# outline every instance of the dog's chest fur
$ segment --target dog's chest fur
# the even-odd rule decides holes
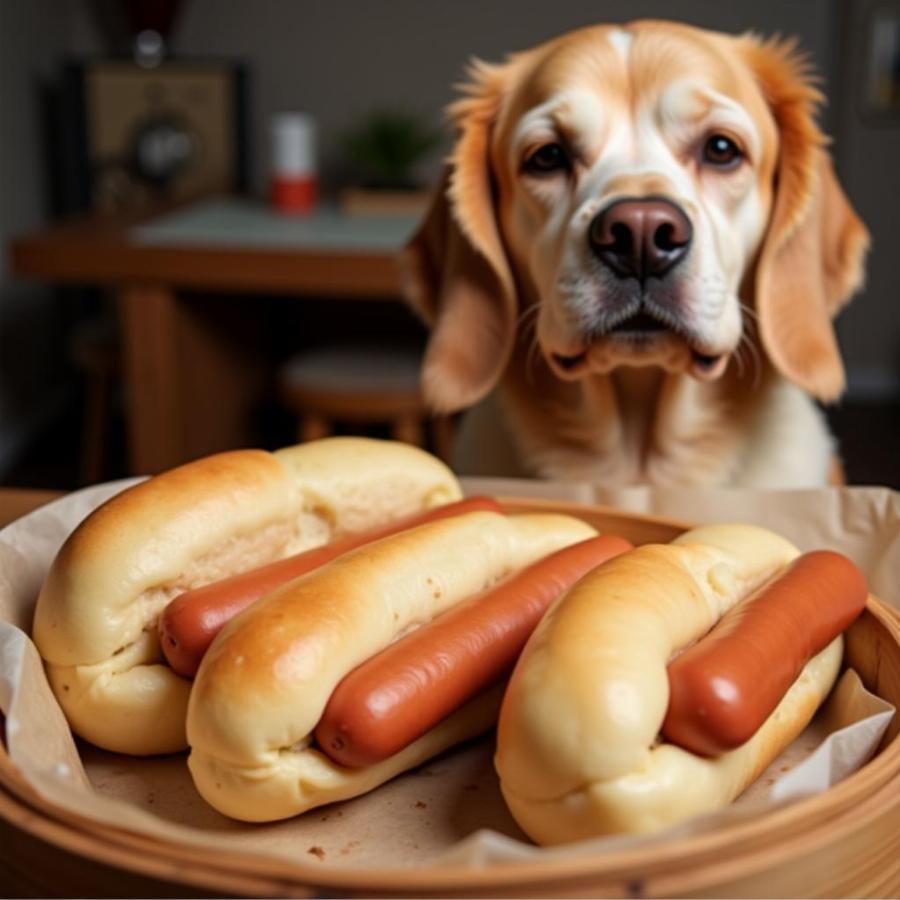
[[[494,396],[471,412],[461,431],[456,462],[463,473],[483,475],[509,474],[567,481],[581,481],[615,488],[629,485],[791,487],[820,485],[826,481],[834,449],[822,416],[809,398],[769,370],[755,376],[732,372],[716,383],[700,383],[685,375],[667,374],[655,368],[625,369],[575,382],[562,382],[537,358],[519,350]]]

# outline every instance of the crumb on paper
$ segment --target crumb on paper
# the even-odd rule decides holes
[[[322,847],[317,845],[314,845],[308,848],[307,853],[311,854],[320,860],[324,860],[326,856],[326,852]]]

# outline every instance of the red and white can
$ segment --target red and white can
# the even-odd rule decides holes
[[[314,118],[307,113],[292,112],[273,115],[271,131],[272,151],[271,201],[276,209],[288,213],[307,213],[312,211],[316,205],[317,191],[316,128]]]

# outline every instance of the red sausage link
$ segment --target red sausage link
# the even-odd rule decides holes
[[[747,742],[770,715],[810,659],[822,650],[855,620],[866,606],[867,588],[863,574],[848,558],[830,551],[817,551],[801,555],[786,569],[724,615],[717,625],[699,642],[674,659],[668,666],[670,701],[662,732],[668,741],[700,755],[715,757]]]
[[[585,540],[556,552],[517,573],[498,586],[465,601],[390,646],[349,673],[336,687],[314,732],[319,748],[337,764],[352,767],[369,765],[393,755],[511,670],[528,638],[551,603],[590,570],[633,546],[623,538],[608,535]]]
[[[400,519],[372,530],[348,535],[336,541],[275,562],[181,594],[168,604],[159,620],[159,636],[164,655],[174,671],[183,676],[194,677],[206,651],[219,631],[234,617],[261,597],[285,583],[327,563],[352,549],[422,524],[474,511],[502,511],[499,502],[490,497],[476,496]]]

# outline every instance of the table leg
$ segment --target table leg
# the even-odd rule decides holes
[[[125,285],[120,291],[119,308],[122,329],[123,363],[126,390],[129,466],[131,474],[154,474],[182,462],[184,457],[184,437],[181,428],[184,418],[178,339],[178,299],[174,290],[162,284]]]
[[[259,443],[253,421],[265,386],[264,353],[261,349],[260,316],[243,298],[208,295],[179,296],[170,286],[144,284],[122,287],[119,299],[128,412],[129,467],[132,474],[153,474],[210,453]]]

